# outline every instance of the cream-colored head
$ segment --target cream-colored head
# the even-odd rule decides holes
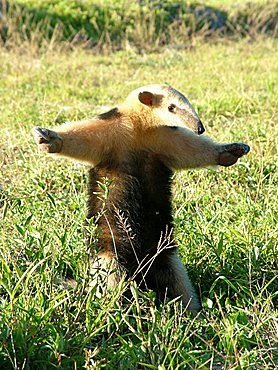
[[[141,87],[131,92],[125,101],[124,105],[129,108],[132,107],[137,111],[141,111],[143,116],[145,117],[149,114],[152,119],[148,121],[154,124],[169,126],[186,128],[191,130],[195,133],[201,135],[205,130],[203,125],[194,109],[185,96],[175,89],[167,85],[150,85]]]

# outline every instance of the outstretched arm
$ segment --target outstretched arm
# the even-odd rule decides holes
[[[216,143],[206,136],[198,136],[191,131],[185,128],[174,128],[167,126],[162,126],[155,129],[156,130],[151,129],[145,143],[151,150],[158,154],[163,162],[169,167],[173,169],[179,169],[203,167],[214,165],[229,166],[237,162],[237,159],[248,153],[250,149],[248,145],[241,143],[222,144]]]
[[[101,159],[104,153],[109,151],[109,147],[111,144],[111,131],[108,123],[93,119],[77,122],[72,122],[66,123],[52,130],[44,128],[36,127],[33,130],[34,137],[41,150],[63,157],[68,157],[76,160],[83,161],[96,165]]]

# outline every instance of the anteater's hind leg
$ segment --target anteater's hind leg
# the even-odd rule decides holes
[[[177,251],[172,251],[172,252],[157,258],[148,280],[151,280],[150,288],[154,289],[158,294],[160,299],[167,297],[171,299],[178,297],[180,297],[186,309],[194,315],[196,315],[200,309],[199,301],[197,295],[189,278],[185,267],[179,257]]]

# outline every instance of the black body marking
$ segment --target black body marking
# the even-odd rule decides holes
[[[104,163],[90,170],[88,210],[88,218],[95,216],[105,209],[104,214],[97,220],[100,233],[98,244],[99,250],[110,251],[117,259],[120,269],[125,271],[130,278],[138,269],[138,263],[146,266],[134,277],[139,285],[143,283],[142,274],[146,275],[144,281],[146,287],[157,292],[159,297],[164,298],[166,287],[162,287],[160,282],[156,281],[157,271],[162,272],[172,254],[170,247],[175,253],[176,247],[171,237],[172,221],[171,194],[172,172],[154,155],[143,151],[132,155],[129,161],[124,164]],[[98,184],[108,180],[110,185],[106,199],[98,195],[102,191]],[[157,253],[160,242],[167,245],[167,249],[152,259]],[[117,252],[113,249],[115,243]],[[111,228],[113,233],[113,239],[111,233]]]
[[[110,120],[114,118],[118,118],[122,115],[121,114],[118,109],[119,108],[114,108],[110,110],[109,111],[98,115],[97,118],[99,119],[106,120]]]

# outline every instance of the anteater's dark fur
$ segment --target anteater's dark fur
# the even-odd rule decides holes
[[[120,270],[124,270],[131,278],[138,269],[138,263],[146,266],[141,273],[137,273],[135,278],[139,284],[144,284],[155,291],[161,296],[165,293],[165,289],[156,278],[162,274],[156,274],[158,269],[167,273],[169,248],[176,249],[170,236],[172,228],[171,193],[172,172],[154,155],[143,151],[129,155],[129,161],[123,164],[113,163],[113,157],[109,163],[103,163],[90,170],[88,213],[89,219],[99,213],[102,214],[98,222],[100,230],[99,245],[100,251],[104,250],[117,258]],[[98,183],[104,183],[104,177],[106,182],[110,183],[107,200],[100,196],[101,188]],[[151,258],[158,253],[158,246],[167,240],[167,252],[163,251],[157,255],[155,259]],[[141,275],[146,273],[147,268],[147,274],[143,280]],[[117,252],[113,249],[115,244]]]

